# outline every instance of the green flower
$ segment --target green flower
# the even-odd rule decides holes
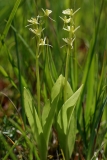
[[[42,11],[43,11],[45,16],[49,17],[49,19],[53,20],[51,21],[56,21],[54,20],[50,17],[49,16],[52,12],[52,10],[47,10],[49,9],[44,10],[42,7]]]
[[[33,33],[38,36],[41,36],[42,31],[46,28],[43,29],[41,28],[34,29],[30,28],[28,29]]]
[[[68,28],[62,28],[65,30],[69,32],[71,31],[71,27],[69,26],[66,27]]]
[[[71,31],[73,34],[81,27],[79,26],[76,28],[75,29],[73,25],[71,28]]]
[[[45,11],[42,7],[42,11],[44,12],[45,16],[49,17],[49,16],[52,12],[53,11],[46,9]]]
[[[76,13],[77,13],[80,8],[79,8],[74,12],[73,13],[73,9],[67,9],[61,12],[66,15],[72,16]]]
[[[77,30],[77,29],[81,27],[79,26],[76,28],[73,27],[75,26],[67,26],[67,28],[62,28],[65,30],[69,32],[72,32],[73,35]]]
[[[60,17],[64,22],[65,24],[70,23],[71,19],[72,18],[67,18],[65,15],[64,18]]]
[[[76,38],[62,38],[63,40],[66,44],[67,46],[68,44],[71,48],[72,50],[73,48],[73,43],[75,39]],[[62,46],[63,47],[66,45]]]
[[[29,23],[32,23],[26,26],[26,27],[34,24],[34,25],[38,25],[39,23],[38,24],[38,19],[34,18],[30,18],[32,19],[28,20]]]
[[[39,45],[41,46],[48,45],[46,46],[51,46],[51,47],[53,46],[45,43],[46,39],[46,36],[44,39],[40,39],[40,41]]]
[[[67,9],[61,12],[63,13],[63,14],[71,16],[73,15],[73,9]]]

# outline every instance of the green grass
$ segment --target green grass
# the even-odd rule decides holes
[[[20,0],[9,2],[0,0],[0,72],[0,145],[0,156],[3,160],[8,159],[14,160],[18,157],[25,160],[27,159],[31,160],[35,159],[39,160],[54,159],[60,159],[67,160],[80,159],[93,160],[97,158],[99,159],[107,159],[107,133],[107,77],[107,39],[106,35],[107,29],[107,24],[106,19],[107,11],[106,7],[107,3],[106,0],[99,1],[95,0],[79,1],[74,0],[58,1],[57,3],[53,0],[50,1],[46,0],[42,2],[41,0],[35,1],[31,0],[21,1]],[[79,7],[80,9],[75,15],[71,16],[74,22],[70,21],[70,26],[74,25],[75,28],[81,26],[74,34],[73,29],[68,32],[62,28],[67,28],[67,24],[63,24],[61,17],[64,18],[62,11],[67,9],[72,8],[75,12]],[[31,17],[35,18],[39,15],[45,16],[39,19],[41,19],[43,23],[39,20],[39,24],[27,26]],[[29,31],[29,28],[37,28],[41,29],[45,28],[40,35],[36,35]],[[51,14],[47,15],[46,16],[45,9],[53,10]],[[76,39],[75,40],[72,45],[71,37]],[[46,37],[46,42],[41,40]],[[44,43],[50,45],[44,45]],[[63,48],[62,46],[66,44]]]

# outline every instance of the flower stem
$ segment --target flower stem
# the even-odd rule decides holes
[[[40,81],[39,68],[39,56],[38,58],[39,52],[39,43],[37,44],[36,55],[36,69],[37,83],[37,87],[36,85],[37,89],[37,101],[38,111],[39,119],[41,117],[40,110]]]
[[[66,62],[65,75],[65,82],[64,95],[64,103],[67,99],[67,83],[69,70],[69,64],[70,56],[69,58],[70,54],[70,47],[68,47],[67,50]]]

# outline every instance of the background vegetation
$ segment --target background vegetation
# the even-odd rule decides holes
[[[0,159],[25,159],[45,159],[67,159],[82,160],[103,159],[107,159],[107,103],[107,35],[107,24],[106,20],[107,10],[107,0],[61,0],[57,1],[53,0],[21,0],[0,0]],[[37,40],[27,27],[29,18],[44,14],[41,8],[53,10],[50,16],[55,22],[47,18],[45,21],[45,29],[43,35],[47,37],[49,44],[53,46],[52,48],[44,46],[41,50],[41,54],[39,58],[39,69],[40,101],[40,115],[38,109],[38,88],[36,55],[37,47]],[[61,47],[64,43],[62,39],[68,35],[63,29],[63,23],[60,17],[62,17],[62,11],[69,8],[75,10],[80,9],[74,16],[75,26],[81,26],[76,32],[76,37],[73,50],[72,50],[69,58],[67,90],[68,95],[67,100],[69,100],[70,106],[63,99],[63,92],[65,93],[64,87],[66,71],[66,47],[62,48]],[[64,120],[67,119],[71,124],[66,126],[65,122],[60,120],[60,115],[62,117],[64,105],[68,108],[65,115]],[[64,132],[65,125],[69,132],[68,134]],[[52,110],[53,107],[56,106],[56,110]],[[32,98],[34,102],[34,106],[32,103]],[[59,129],[62,124],[62,130]],[[70,145],[67,140],[71,141]],[[31,109],[28,111],[29,105]],[[34,109],[36,105],[36,111]],[[36,120],[35,117],[39,117]],[[38,138],[41,141],[37,141]]]

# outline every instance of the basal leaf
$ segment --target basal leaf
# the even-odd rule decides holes
[[[64,77],[61,75],[60,75],[53,87],[52,89],[51,98],[52,101],[57,97],[61,90],[61,88],[63,84]]]
[[[33,104],[33,99],[28,89],[24,88],[24,98],[25,110],[30,126],[33,133],[33,135],[37,143],[40,155],[41,160],[46,160],[47,156],[47,149],[46,142],[44,136],[43,131],[40,120],[39,119],[38,115],[35,108]]]
[[[68,150],[69,158],[70,158],[74,148],[75,140],[76,137],[77,125],[76,112],[75,107],[70,121],[70,122],[68,130],[67,141]]]
[[[49,99],[43,108],[42,117],[42,125],[44,126],[46,122],[46,120],[49,114],[50,108],[50,102]]]
[[[24,100],[25,110],[29,123],[33,133],[34,133],[35,137],[35,138],[38,142],[39,135],[42,133],[43,133],[42,127],[37,113],[35,108],[33,104],[33,100],[31,95],[28,89],[24,88]]]
[[[75,109],[75,105],[80,95],[81,90],[83,85],[72,95],[71,96],[63,105],[59,112],[57,120],[57,129],[59,142],[62,149],[64,153],[65,159],[68,160],[69,160],[73,149],[75,140],[76,132],[76,122],[75,111],[74,113]]]
[[[50,61],[49,60],[49,56],[46,56],[45,59],[45,69],[44,67],[45,80],[47,82],[47,86],[49,89],[50,90],[51,90],[54,83],[50,72],[49,65]]]
[[[69,118],[68,120],[67,113],[68,108],[74,109],[73,108],[73,107],[76,103],[78,99],[83,85],[68,99],[65,103],[64,103],[58,115],[58,123],[61,129],[62,127],[63,129],[64,134],[67,134],[67,130],[70,118],[71,118],[71,116]],[[71,109],[70,114],[71,115],[72,114],[72,110]]]
[[[56,109],[57,109],[57,107],[59,96],[61,89],[62,85],[62,81],[64,77],[61,75],[60,75],[53,87],[52,89],[51,100],[52,98],[51,102],[50,106],[51,106],[49,113],[47,117],[46,122],[44,126],[44,129],[43,129],[46,141],[47,146],[48,145],[49,137],[50,134],[53,121]]]

